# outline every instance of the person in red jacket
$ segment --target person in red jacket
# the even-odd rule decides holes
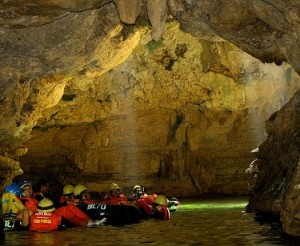
[[[77,184],[74,188],[74,192],[75,200],[76,203],[93,204],[97,203],[95,201],[91,199],[89,192],[86,186],[81,184]]]
[[[32,211],[33,211],[33,213],[37,212],[37,208],[38,202],[34,197],[33,199],[33,195],[32,184],[29,182],[25,182],[21,187],[23,190],[23,192],[20,197],[21,201],[22,201],[26,208]]]
[[[55,207],[53,203],[50,199],[46,198],[43,198],[38,204],[38,211],[31,216],[30,219],[30,226],[29,230],[32,231],[51,231],[60,229],[62,227],[61,222],[62,224],[62,218],[60,214],[55,213]]]
[[[68,184],[63,187],[63,193],[60,197],[60,204],[64,204],[66,205],[72,203],[70,204],[74,204],[75,200],[74,197],[75,199],[74,190],[74,186],[70,184]]]
[[[24,181],[23,184],[21,184],[20,188],[23,189],[23,193],[20,196],[20,198],[22,202],[26,208],[21,214],[19,214],[18,218],[22,220],[22,223],[23,227],[27,227],[29,224],[31,215],[37,212],[37,208],[38,202],[33,196],[32,184],[30,182],[26,181]]]
[[[165,219],[169,219],[170,217],[170,212],[168,206],[168,199],[163,195],[158,195],[154,200],[153,207],[152,205],[153,214],[150,216],[153,218]]]
[[[144,188],[143,187],[139,185],[135,185],[133,189],[134,194],[133,195],[131,198],[132,199],[134,204],[141,209],[144,214],[149,215],[153,215],[153,212],[152,207],[154,203],[154,201],[157,196],[156,194],[149,195],[144,192]]]
[[[128,204],[127,198],[122,194],[120,193],[120,189],[118,185],[116,183],[112,183],[110,186],[109,190],[109,195],[105,196],[103,201],[101,201],[101,203],[106,204],[123,205]]]
[[[70,185],[68,185],[64,186],[63,190],[64,198],[61,197],[60,201],[62,206],[56,209],[56,213],[58,213],[59,214],[74,226],[87,226],[89,227],[94,226],[98,226],[104,223],[107,220],[93,220],[84,212],[78,207],[76,206],[80,204],[81,203],[90,204],[94,201],[89,200],[90,198],[87,189],[84,185],[80,184],[79,184],[74,187]],[[70,195],[67,198],[66,200],[66,195]]]

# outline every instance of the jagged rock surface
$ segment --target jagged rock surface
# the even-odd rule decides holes
[[[295,236],[299,235],[299,190],[299,154],[300,132],[298,127],[300,122],[299,112],[300,108],[300,92],[298,91],[292,99],[279,111],[273,114],[267,121],[266,128],[268,135],[268,139],[261,144],[256,154],[257,158],[253,164],[252,174],[254,178],[253,186],[251,190],[250,198],[248,206],[249,210],[255,210],[259,211],[270,212],[277,215],[281,215],[281,220],[283,224],[285,231],[290,234]]]

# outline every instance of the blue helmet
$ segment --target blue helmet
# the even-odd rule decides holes
[[[26,179],[22,179],[18,184],[21,189],[24,189],[25,186],[30,186],[32,189],[32,184],[28,181]]]
[[[12,183],[6,187],[5,190],[6,193],[13,193],[17,196],[20,196],[22,192],[22,190],[16,183]]]

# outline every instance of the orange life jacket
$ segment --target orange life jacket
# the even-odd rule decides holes
[[[144,211],[146,214],[151,215],[153,214],[152,207],[152,206],[147,203],[144,199],[140,199],[135,202],[134,203],[137,207]]]
[[[153,205],[154,201],[157,196],[156,194],[149,195],[145,194],[139,198],[142,199],[149,205]]]
[[[47,212],[37,212],[31,216],[30,221],[31,221],[29,230],[32,231],[49,231],[58,230],[61,223],[61,217],[60,215],[55,213],[56,212],[51,213]]]
[[[170,212],[167,206],[162,205],[158,205],[156,209],[154,209],[153,217],[155,218],[168,219],[170,218]]]
[[[74,205],[83,203],[86,204],[91,204],[100,203],[98,202],[93,201],[95,200],[87,199],[81,200],[77,198],[70,198],[66,196],[60,196],[60,201],[61,205],[67,204],[69,203],[74,204],[76,204]]]
[[[163,219],[169,219],[170,217],[170,212],[167,206],[163,206],[163,208],[164,214]]]
[[[152,208],[155,198],[158,196],[155,194],[149,195],[145,193],[134,203],[134,204],[144,211],[149,215],[153,215],[154,214],[154,210],[153,212]]]
[[[69,203],[75,203],[78,199],[75,200],[74,198],[71,198],[67,196],[62,195],[61,197],[60,195],[60,202],[61,204],[65,204],[66,202],[66,204]]]
[[[38,202],[35,198],[31,197],[22,197],[21,200],[27,209],[28,209],[34,212],[35,213],[37,212],[37,208]]]
[[[80,201],[83,202],[85,204],[97,204],[100,202],[95,202],[94,200],[87,199]]]

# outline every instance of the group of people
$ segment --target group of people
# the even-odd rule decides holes
[[[94,221],[76,206],[75,202],[67,204],[62,203],[55,206],[52,200],[48,198],[49,192],[49,184],[47,180],[41,179],[37,184],[37,191],[33,192],[32,182],[23,181],[19,184],[13,183],[7,186],[3,195],[2,196],[2,214],[4,222],[4,226],[5,230],[21,230],[42,231],[47,231],[56,230],[64,228],[66,224],[77,226],[83,226],[85,225],[90,226],[99,225],[105,221]],[[85,195],[79,194],[81,198]],[[79,198],[77,202],[80,202]]]
[[[49,231],[62,229],[68,226],[97,226],[105,223],[107,218],[104,217],[98,220],[93,220],[85,211],[81,209],[82,205],[96,204],[111,205],[132,205],[139,209],[142,215],[147,218],[153,218],[170,219],[170,211],[168,207],[169,201],[165,196],[153,194],[151,195],[146,194],[143,187],[139,185],[133,186],[133,195],[129,198],[120,193],[120,188],[116,183],[112,183],[109,188],[109,193],[105,195],[98,201],[92,199],[86,186],[82,184],[78,184],[74,186],[70,184],[64,186],[58,202],[54,203],[48,196],[50,187],[47,180],[42,179],[37,182],[36,188],[38,189],[34,193],[32,183],[25,180],[21,181],[19,184],[13,183],[7,186],[2,197],[2,214],[5,230],[20,230],[43,231]]]

